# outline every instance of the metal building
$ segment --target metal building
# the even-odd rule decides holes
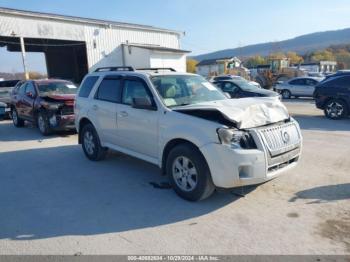
[[[86,73],[93,70],[97,67],[128,65],[136,67],[172,67],[179,71],[186,71],[186,50],[181,50],[180,43],[183,32],[141,25],[92,19],[10,9],[6,8],[0,8],[0,47],[6,46],[8,51],[15,52],[21,52],[25,58],[25,52],[41,52],[45,54],[48,76],[67,79],[80,82]]]

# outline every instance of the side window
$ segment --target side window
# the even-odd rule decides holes
[[[213,83],[216,87],[221,88],[222,88],[222,84],[219,82],[213,82],[212,85]]]
[[[27,83],[25,91],[25,93],[29,93],[29,92],[33,95],[37,94],[36,93],[36,91],[33,83],[29,82],[30,83]]]
[[[111,102],[118,103],[120,102],[121,86],[121,79],[117,77],[110,76],[106,76],[102,81],[95,96],[95,99]]]
[[[87,98],[89,96],[92,89],[97,81],[99,77],[97,76],[90,76],[85,79],[80,88],[79,95],[77,96]]]
[[[222,91],[223,90],[225,92],[235,92],[237,88],[238,87],[233,84],[234,83],[227,82],[225,83],[223,83]]]
[[[304,85],[305,83],[304,79],[294,79],[296,80],[293,80],[289,83],[292,85]]]
[[[131,105],[133,100],[133,98],[147,98],[151,99],[149,94],[147,91],[146,87],[142,81],[138,80],[125,80],[124,82],[124,86],[122,98],[122,103],[124,104]]]
[[[305,82],[307,86],[315,86],[317,83],[315,80],[311,79],[305,79]]]
[[[25,91],[27,83],[23,83],[19,88],[18,92],[20,95],[24,95],[25,93]]]

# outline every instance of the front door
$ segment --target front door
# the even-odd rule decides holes
[[[144,155],[153,158],[158,158],[158,129],[159,111],[143,109],[137,109],[132,107],[133,98],[138,98],[147,97],[154,102],[154,100],[151,92],[145,81],[137,77],[126,77],[124,81],[121,104],[118,105],[118,114],[117,118],[118,134],[118,146],[121,146],[136,153]]]

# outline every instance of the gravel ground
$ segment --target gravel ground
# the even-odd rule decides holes
[[[178,198],[172,190],[155,188],[149,183],[166,181],[156,167],[142,161],[117,153],[110,154],[105,161],[96,163],[87,160],[77,142],[77,135],[65,133],[43,138],[35,128],[29,127],[17,129],[8,121],[0,122],[0,254],[203,254],[350,254],[350,119],[335,121],[326,119],[320,110],[316,110],[311,100],[293,100],[285,103],[303,128],[304,144],[303,157],[297,168],[272,181],[259,186],[219,192],[209,199],[198,203],[190,203]]]

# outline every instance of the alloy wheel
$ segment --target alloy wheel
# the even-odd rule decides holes
[[[42,115],[39,115],[38,118],[38,126],[41,132],[44,133],[45,133],[45,120],[44,120]]]
[[[174,161],[172,167],[172,174],[176,184],[182,190],[187,192],[195,189],[197,185],[198,181],[198,174],[196,169],[194,165],[190,159],[184,156],[178,156]]]
[[[95,146],[94,139],[92,133],[90,131],[86,131],[84,135],[84,146],[86,150],[86,151],[89,155],[93,155],[94,154]]]
[[[328,104],[326,109],[327,113],[330,117],[335,118],[341,117],[341,116],[343,113],[344,109],[342,105],[340,103],[336,102],[333,102]]]
[[[18,118],[16,110],[13,110],[12,117],[14,124],[17,125],[18,123]]]

